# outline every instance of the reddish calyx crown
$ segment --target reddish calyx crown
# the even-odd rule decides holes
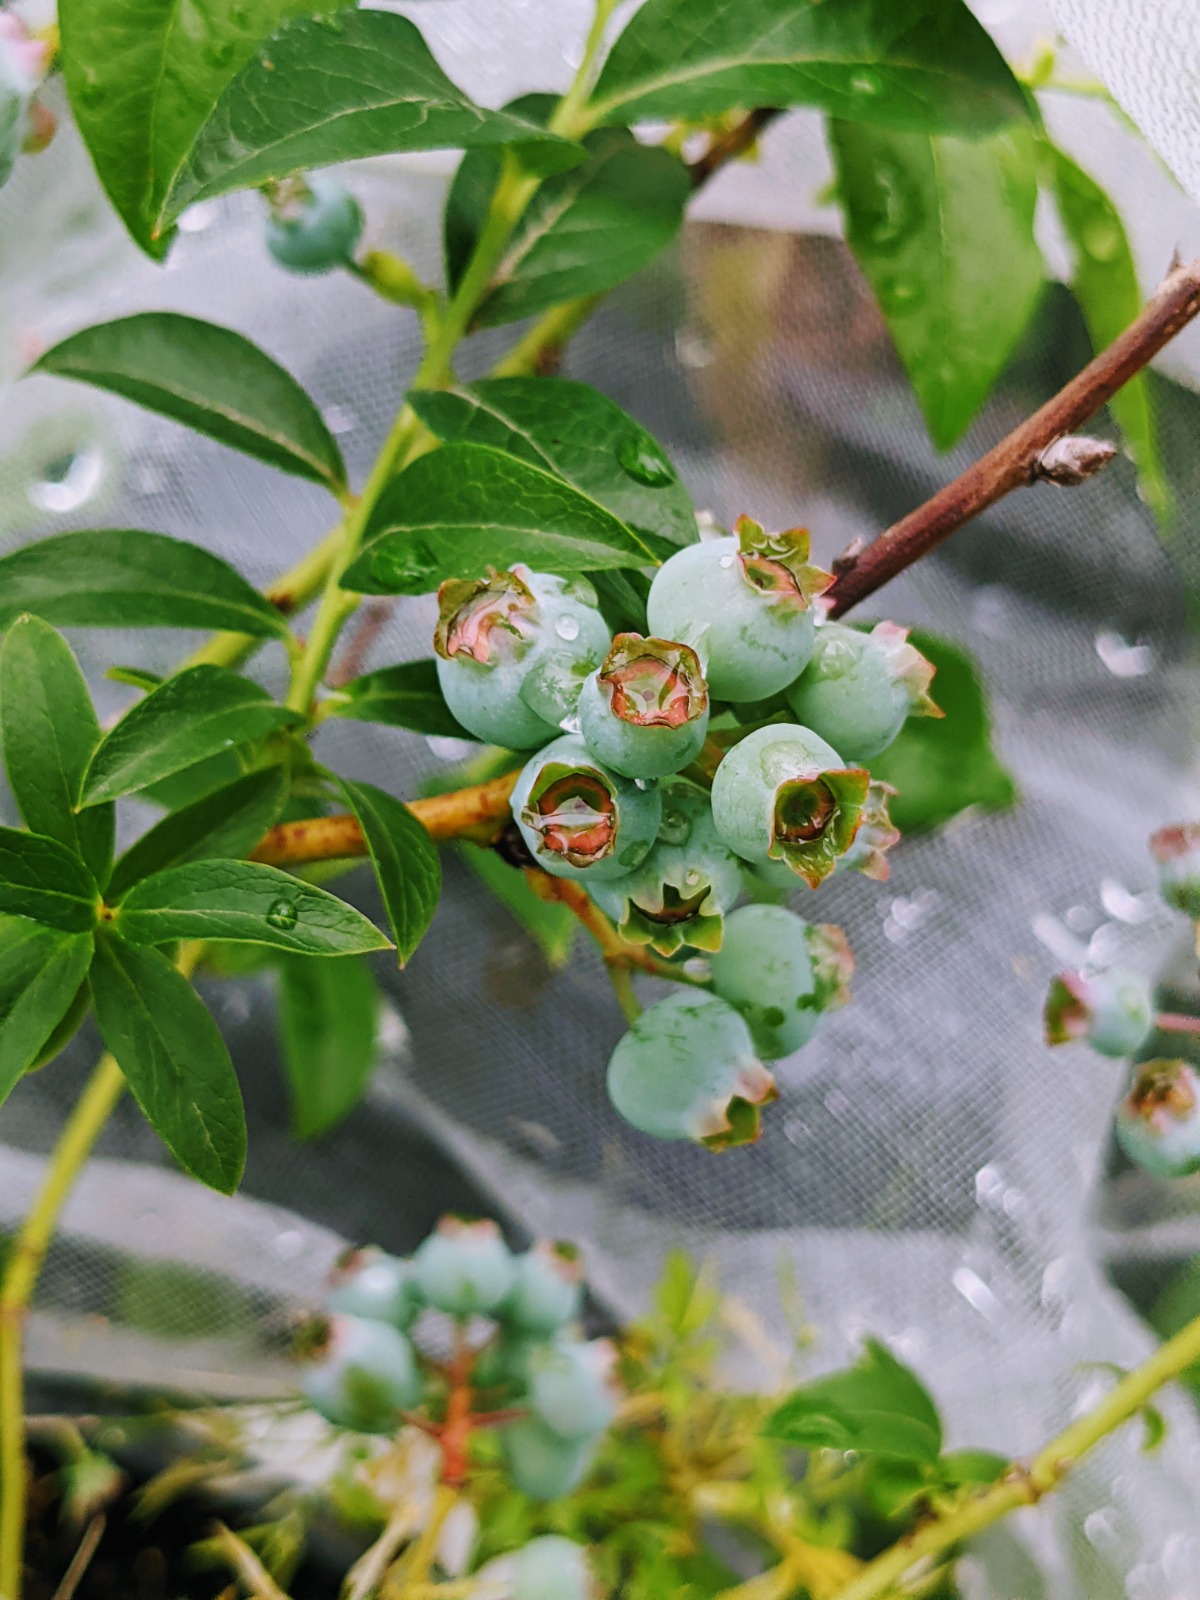
[[[802,773],[780,784],[776,791],[772,817],[772,838],[768,853],[772,859],[783,860],[814,889],[830,875],[853,842],[861,821],[871,782],[866,768],[846,768]]]
[[[484,666],[494,666],[499,658],[523,647],[531,639],[537,607],[536,598],[517,572],[489,570],[487,578],[478,580],[448,579],[438,589],[439,614],[433,640],[436,653],[446,661],[463,655]]]
[[[594,769],[570,767],[552,761],[540,772],[520,819],[539,835],[547,849],[562,856],[571,866],[585,867],[605,858],[615,847],[618,817],[615,795],[600,773]]]
[[[597,677],[607,690],[613,715],[634,726],[679,728],[701,716],[708,706],[708,692],[698,656],[688,645],[631,633],[618,633]]]
[[[762,525],[743,514],[736,521],[734,530],[739,542],[738,564],[743,579],[749,586],[775,604],[801,611],[807,610],[815,599],[831,587],[834,581],[834,576],[809,562],[810,538],[807,530],[798,528],[767,535]]]

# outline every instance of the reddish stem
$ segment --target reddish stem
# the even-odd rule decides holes
[[[1200,1035],[1200,1016],[1167,1012],[1155,1014],[1154,1024],[1157,1029],[1166,1032]]]

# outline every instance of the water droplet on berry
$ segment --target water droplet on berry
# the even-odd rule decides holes
[[[698,981],[708,981],[711,976],[711,965],[705,958],[697,956],[686,959],[682,965],[682,970],[688,977]]]
[[[580,629],[579,621],[571,614],[562,614],[555,619],[554,626],[554,632],[565,641],[573,641],[578,637]]]
[[[659,839],[668,844],[680,844],[686,841],[691,831],[691,826],[687,817],[682,811],[669,810],[664,813],[659,832]]]
[[[696,887],[701,881],[701,874],[697,869],[693,868],[687,871],[684,878],[685,884],[689,887]]]
[[[675,477],[674,470],[654,440],[646,433],[640,431],[626,435],[618,445],[616,454],[619,464],[628,476],[640,483],[652,487],[661,487],[673,482]]]
[[[1120,678],[1143,677],[1152,671],[1154,664],[1154,652],[1150,646],[1138,643],[1130,643],[1115,630],[1105,630],[1097,634],[1095,640],[1096,653],[1109,672]]]
[[[296,925],[299,918],[299,912],[295,902],[281,897],[271,905],[266,914],[266,920],[269,926],[279,931],[291,931]]]
[[[735,558],[731,554],[727,554],[720,557],[717,564],[723,569],[728,569],[732,567]]]

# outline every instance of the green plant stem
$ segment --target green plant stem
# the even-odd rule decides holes
[[[0,1302],[0,1598],[15,1600],[20,1590],[25,1510],[24,1399],[22,1363],[22,1332],[31,1295],[59,1217],[77,1177],[124,1088],[125,1080],[113,1056],[104,1053],[65,1125],[33,1205],[11,1247]]]
[[[545,313],[491,370],[491,377],[543,375],[549,365],[556,365],[565,346],[591,315],[605,295],[598,293],[566,302]]]
[[[549,131],[568,137],[577,137],[593,125],[585,110],[591,93],[608,23],[616,7],[617,0],[595,0],[593,20],[585,45],[580,64],[570,87],[559,103],[548,124]]]
[[[634,1023],[642,1012],[642,1007],[637,999],[629,969],[609,962],[608,971],[612,987],[619,1006],[627,1022]]]
[[[1027,1465],[1016,1464],[998,1483],[923,1525],[872,1561],[836,1596],[836,1600],[880,1600],[892,1592],[916,1563],[944,1552],[975,1535],[1014,1510],[1035,1503],[1059,1485],[1077,1463],[1108,1435],[1135,1416],[1159,1389],[1200,1360],[1200,1316],[1159,1347],[1149,1359],[1118,1382],[1099,1404],[1077,1419],[1040,1450]]]
[[[439,1483],[424,1527],[402,1562],[403,1577],[395,1592],[398,1597],[409,1597],[413,1589],[427,1584],[442,1530],[448,1516],[459,1498],[456,1489],[444,1483]]]

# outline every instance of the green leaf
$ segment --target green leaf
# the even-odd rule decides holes
[[[311,479],[337,492],[347,485],[342,455],[312,399],[294,378],[259,347],[232,329],[170,311],[136,315],[88,327],[59,343],[39,358],[32,370],[81,381],[116,394],[291,474]]]
[[[937,1461],[941,1447],[941,1424],[935,1404],[916,1376],[877,1341],[868,1340],[858,1363],[850,1369],[821,1377],[794,1390],[773,1412],[764,1430],[768,1437],[805,1448],[827,1448],[932,1465]]]
[[[690,497],[658,443],[619,406],[589,385],[564,379],[515,377],[486,380],[469,386],[411,392],[407,399],[422,422],[442,441],[489,445],[558,475],[636,531],[644,530],[682,546],[696,540],[695,512]]]
[[[944,719],[910,718],[893,744],[871,762],[872,778],[892,784],[898,792],[889,802],[890,816],[902,833],[924,832],[945,822],[973,804],[989,810],[1003,809],[1016,801],[1016,783],[992,750],[990,717],[978,671],[971,657],[954,643],[920,630],[911,630],[910,641],[936,666],[932,695],[945,714]]]
[[[189,861],[144,878],[127,893],[116,912],[116,928],[122,937],[136,945],[156,945],[181,940],[217,940],[259,944],[307,955],[332,957],[388,947],[388,941],[364,915],[333,895],[273,866],[224,858]]]
[[[346,700],[332,699],[328,702],[333,713],[339,717],[399,727],[422,734],[467,739],[473,738],[458,723],[447,706],[439,684],[435,662],[431,658],[402,663],[365,674],[343,685],[339,692]]]
[[[1072,286],[1086,322],[1094,349],[1098,351],[1112,342],[1138,315],[1143,304],[1132,249],[1119,211],[1104,190],[1065,153],[1044,141],[1041,147],[1043,167],[1075,258]],[[1169,524],[1173,511],[1173,498],[1161,456],[1149,384],[1144,373],[1129,380],[1108,403],[1138,471],[1141,493],[1161,525]]]
[[[523,873],[510,866],[491,850],[463,843],[459,851],[464,861],[520,924],[540,948],[549,966],[556,971],[565,967],[570,957],[579,923],[574,913],[562,903],[544,901],[531,889]]]
[[[55,929],[72,933],[88,932],[95,926],[100,900],[99,887],[81,859],[54,838],[0,826],[0,912],[25,917]]]
[[[687,168],[674,154],[659,146],[642,145],[625,129],[603,129],[587,137],[588,161],[543,183],[522,216],[475,317],[476,326],[496,326],[538,313],[566,300],[606,291],[644,268],[672,241],[679,229],[691,188]]]
[[[568,573],[615,567],[646,566],[653,559],[644,543],[615,516],[556,476],[486,445],[450,444],[415,460],[384,490],[368,524],[368,544],[343,577],[345,587],[367,593],[425,593],[448,577],[476,577],[490,565],[504,569],[519,561],[543,572]]]
[[[354,956],[322,961],[296,956],[280,960],[279,1025],[284,1064],[291,1091],[293,1132],[300,1138],[312,1138],[331,1129],[348,1115],[363,1097],[375,1062],[379,998],[372,972],[364,961]]]
[[[423,826],[404,803],[373,785],[343,779],[339,784],[362,829],[392,930],[400,966],[406,965],[422,939],[436,910],[441,891],[441,866],[437,849]]]
[[[455,291],[476,247],[502,172],[503,152],[502,148],[480,146],[464,152],[446,195],[443,214],[443,241],[447,285],[451,294]],[[558,97],[551,94],[533,93],[517,97],[503,107],[504,111],[542,127],[546,125],[558,104]]]
[[[99,1028],[107,1047],[115,1057],[143,1114],[187,1172],[220,1192],[233,1193],[240,1179],[245,1163],[246,1135],[242,1098],[230,1056],[215,1022],[189,983],[160,951],[137,948],[115,937],[99,938],[89,978]]]
[[[1037,193],[1033,140],[1021,128],[974,141],[890,132],[846,122],[832,122],[830,133],[848,242],[879,303],[936,445],[947,449],[964,432],[1009,359],[1032,315],[1044,285],[1044,265],[1032,232]]]
[[[88,688],[70,647],[58,632],[39,618],[25,615],[12,624],[0,649],[0,735],[9,782],[24,821],[31,830],[54,839],[81,858],[98,882],[103,882],[112,861],[115,811],[108,805],[80,814],[75,811],[84,773],[101,736]]]
[[[85,806],[137,792],[208,757],[298,722],[298,714],[274,703],[263,688],[229,669],[205,664],[177,674],[131,707],[100,744],[87,770],[82,797]]]
[[[650,119],[701,119],[752,106],[816,106],[836,116],[901,129],[979,134],[1028,113],[1024,92],[991,39],[959,0],[744,0],[649,0],[638,9],[611,49],[592,96],[595,120],[622,123]]]
[[[937,1465],[937,1479],[944,1487],[953,1488],[991,1484],[1003,1475],[1010,1465],[1010,1458],[990,1451],[969,1448],[946,1453],[940,1459]]]
[[[106,892],[110,902],[116,904],[137,881],[166,869],[192,861],[214,857],[239,857],[247,854],[276,821],[288,795],[287,773],[279,765],[256,770],[162,819],[137,840],[117,862]]]
[[[441,71],[417,28],[404,17],[381,11],[351,11],[327,18],[300,19],[284,25],[225,90],[177,174],[164,210],[170,221],[192,202],[285,176],[297,170],[396,152],[491,145],[536,146],[538,163],[573,165],[579,158],[578,147],[510,114],[485,110],[472,103]]]
[[[0,558],[0,627],[5,627],[23,612],[31,612],[56,625],[133,628],[174,627],[238,631],[258,637],[286,636],[289,628],[278,611],[227,563],[201,547],[161,534],[137,530],[84,530],[54,535],[23,546]]]
[[[217,0],[129,0],[60,0],[61,60],[74,116],[106,192],[139,246],[160,258],[170,243],[164,220],[167,195],[198,133],[227,84],[255,54],[261,43],[286,18],[332,8],[327,0]]]
[[[4,916],[0,918],[0,1105],[24,1073],[34,1065],[68,1011],[86,976],[94,945],[90,933],[66,933],[17,917]]]

